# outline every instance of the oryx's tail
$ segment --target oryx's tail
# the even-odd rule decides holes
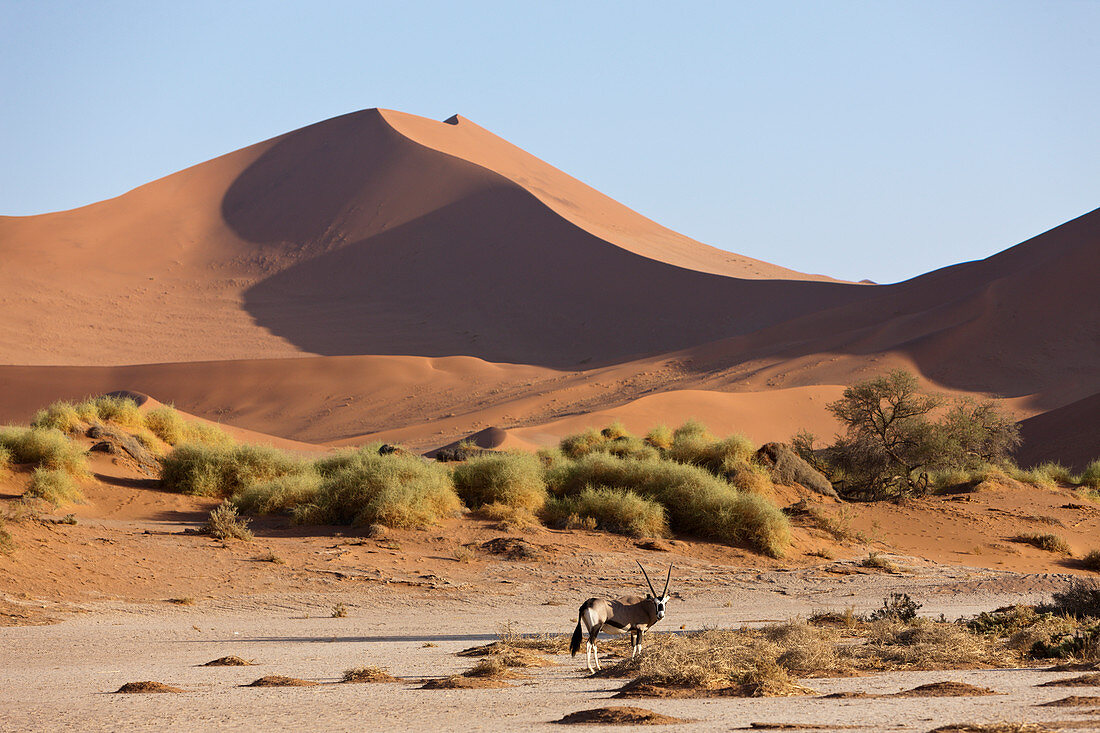
[[[571,638],[570,647],[571,656],[575,656],[578,652],[580,648],[583,636],[582,629],[581,616],[587,603],[581,607],[578,613],[578,623]]]

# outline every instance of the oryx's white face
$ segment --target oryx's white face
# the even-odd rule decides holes
[[[657,620],[661,620],[665,616],[666,610],[666,605],[670,599],[670,595],[666,594],[659,598],[654,598],[650,596],[653,599],[656,606],[656,614]]]

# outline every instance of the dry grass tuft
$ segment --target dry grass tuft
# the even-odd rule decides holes
[[[202,528],[202,532],[220,540],[237,539],[247,542],[254,540],[254,535],[248,528],[249,520],[238,517],[237,508],[227,502],[220,505],[211,511],[207,521]]]
[[[547,498],[546,486],[542,476],[542,467],[535,455],[520,453],[505,453],[477,456],[455,467],[453,473],[453,479],[456,492],[466,505],[472,509],[495,503],[530,512],[536,512],[541,509]]]
[[[400,681],[384,668],[376,666],[362,666],[354,668],[345,671],[342,678],[342,682],[347,683],[392,683]]]
[[[933,729],[930,733],[1056,733],[1056,729],[1049,728],[1039,724],[1020,722],[998,722],[989,724],[966,723],[955,723]]]
[[[1082,707],[1086,706],[1093,707],[1100,707],[1100,697],[1092,696],[1069,696],[1064,698],[1057,700],[1039,704],[1036,706],[1043,707]]]
[[[432,679],[425,682],[420,689],[497,689],[511,686],[505,680],[479,677],[468,677],[461,675],[454,675],[449,677],[440,679]]]
[[[481,658],[472,668],[461,674],[462,676],[472,678],[483,678],[499,680],[510,679],[525,679],[531,676],[515,671],[506,661],[505,655],[499,654]]]
[[[1037,548],[1045,551],[1066,554],[1071,554],[1071,549],[1066,541],[1058,535],[1050,533],[1045,534],[1035,533],[1025,533],[1011,538],[1012,542],[1031,545]]]
[[[337,603],[331,608],[330,617],[335,618],[342,618],[347,616],[348,611],[347,606],[343,603]]]
[[[568,528],[572,526],[584,526],[585,520],[591,520],[597,529],[640,538],[669,536],[669,529],[665,509],[660,503],[642,497],[630,490],[605,487],[587,487],[579,493],[549,500],[541,514],[548,525]]]
[[[991,689],[954,681],[945,681],[926,684],[912,689],[895,693],[890,697],[954,697],[995,695],[1000,694]]]
[[[36,498],[47,502],[56,507],[71,503],[81,503],[84,498],[71,474],[62,469],[52,469],[40,467],[35,469],[23,496],[29,498]]]
[[[65,433],[54,428],[25,428],[8,426],[0,428],[0,447],[13,463],[32,464],[37,468],[62,470],[76,477],[82,477],[88,474],[86,455],[85,451],[69,439]]]
[[[130,682],[123,685],[115,692],[125,694],[144,693],[183,693],[183,689],[171,686],[155,681],[141,681],[139,682]]]
[[[168,602],[175,605],[179,605],[190,606],[195,604],[195,599],[192,597],[177,597],[167,599],[167,603]]]
[[[1095,572],[1100,572],[1100,550],[1092,550],[1083,557],[1080,561],[1080,566],[1085,569]]]

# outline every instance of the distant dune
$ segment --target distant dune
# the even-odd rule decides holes
[[[217,158],[88,207],[33,217],[0,217],[0,419],[19,420],[50,399],[121,388],[137,389],[206,417],[274,435],[316,443],[351,443],[375,436],[434,448],[493,425],[533,444],[601,419],[672,422],[694,414],[762,439],[789,437],[792,426],[829,428],[824,402],[851,381],[905,365],[937,389],[1010,398],[1034,427],[1037,456],[1100,454],[1098,429],[1075,441],[1059,438],[1041,415],[1100,394],[1100,290],[1100,212],[1092,212],[985,260],[959,264],[893,285],[853,284],[801,273],[710,247],[666,229],[458,115],[442,123],[392,111],[368,110],[331,119]],[[891,257],[891,233],[882,232],[882,257]]]

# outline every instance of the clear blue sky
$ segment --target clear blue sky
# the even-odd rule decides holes
[[[999,251],[1100,205],[1100,3],[1070,0],[905,2],[521,2],[68,2],[0,0],[0,214],[26,215],[90,204],[209,158],[338,114],[378,105],[438,119],[458,112],[659,222],[709,244],[805,271],[888,282]]]

